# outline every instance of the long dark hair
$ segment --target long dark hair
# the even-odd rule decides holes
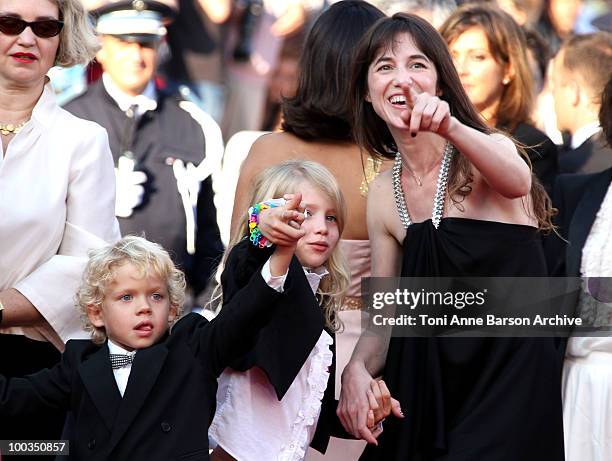
[[[283,101],[283,130],[307,140],[320,138],[347,141],[352,141],[352,118],[350,104],[349,84],[353,59],[357,44],[368,28],[385,15],[380,10],[364,1],[351,0],[338,2],[325,11],[315,22],[306,39],[299,64],[299,80],[296,95]]]
[[[394,46],[399,35],[408,34],[417,46],[435,66],[438,78],[437,83],[440,97],[448,102],[453,115],[464,124],[485,133],[491,133],[490,129],[470,101],[463,88],[445,42],[435,29],[425,20],[415,15],[402,13],[397,13],[391,17],[379,20],[368,32],[360,43],[355,60],[351,90],[353,99],[352,106],[354,110],[354,132],[357,143],[375,156],[393,159],[398,149],[386,123],[376,113],[370,103],[365,100],[368,90],[368,72],[370,65],[381,50]],[[471,164],[463,155],[455,155],[453,161],[449,182],[449,193],[452,200],[458,205],[471,191],[470,182],[472,181]]]
[[[355,59],[351,84],[352,104],[354,111],[354,133],[356,142],[366,151],[376,157],[392,159],[397,151],[397,146],[385,122],[377,115],[372,106],[366,99],[368,92],[368,69],[380,51],[395,46],[398,36],[408,33],[416,46],[434,65],[437,73],[437,84],[439,97],[448,102],[452,115],[462,123],[479,131],[489,134],[495,131],[488,127],[469,99],[462,85],[445,42],[438,32],[425,20],[415,15],[402,13],[397,13],[391,17],[380,19],[368,32],[360,42]],[[472,190],[470,184],[473,180],[472,165],[466,157],[460,154],[453,157],[448,183],[448,194],[455,206],[462,210],[461,203]],[[537,180],[532,183],[531,196],[533,202],[534,214],[542,231],[553,229],[551,221],[552,212],[550,200]]]

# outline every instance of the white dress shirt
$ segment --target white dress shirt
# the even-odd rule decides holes
[[[0,155],[0,283],[0,291],[13,287],[29,300],[49,323],[51,327],[0,328],[0,333],[23,334],[33,339],[50,341],[61,350],[65,341],[72,338],[89,338],[82,329],[79,314],[75,307],[74,297],[80,282],[89,249],[117,240],[120,236],[119,227],[114,215],[115,179],[113,164],[106,131],[97,124],[77,118],[58,106],[52,89],[48,83],[33,110],[31,118],[10,143],[6,152]]]
[[[113,372],[117,386],[122,397],[124,396],[132,366],[133,365],[129,364],[123,367],[114,369],[113,368]],[[112,340],[108,339],[107,346],[108,344],[109,354],[114,354],[129,355],[134,356],[137,351],[128,351],[120,346],[114,343]]]
[[[262,370],[256,367],[244,372],[239,372],[227,368],[220,377],[217,395],[217,410],[212,424],[209,429],[209,437],[238,461],[259,461],[263,460],[294,461],[302,460],[314,435],[321,408],[321,401],[328,383],[330,367],[333,357],[330,347],[334,340],[325,330],[322,334],[282,400],[278,401],[275,391]],[[268,261],[261,271],[262,276],[269,286],[281,292],[287,275],[271,277]],[[317,290],[321,279],[329,272],[323,267],[311,271],[304,269],[308,281],[314,294]],[[292,308],[289,304],[283,308]]]
[[[121,110],[125,112],[133,105],[137,106],[135,114],[137,118],[141,117],[145,112],[157,110],[157,93],[153,81],[149,81],[142,93],[142,94],[135,96],[128,95],[119,88],[112,80],[108,74],[104,73],[102,76],[102,82],[106,91],[115,101]]]
[[[601,131],[600,125],[598,121],[595,121],[581,127],[572,135],[571,142],[571,148],[576,149],[594,135]]]

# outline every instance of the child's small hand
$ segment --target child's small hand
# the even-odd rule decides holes
[[[367,425],[371,430],[392,413],[397,417],[402,418],[404,417],[399,401],[391,397],[390,392],[386,385],[382,379],[377,379],[372,381],[370,388],[367,392],[370,408],[368,414]]]
[[[300,226],[304,219],[304,214],[300,208],[301,196],[300,192],[295,194],[287,194],[283,197],[288,201],[285,205],[281,207],[265,209],[259,213],[259,222],[258,226],[262,234],[271,242],[279,246],[285,246],[292,247],[296,245],[298,240],[303,237],[304,233]]]

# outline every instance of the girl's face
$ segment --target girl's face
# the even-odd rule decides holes
[[[296,190],[302,193],[302,205],[305,210],[305,219],[301,227],[305,231],[305,235],[298,241],[295,254],[303,266],[313,269],[323,265],[328,260],[338,241],[340,235],[337,217],[339,212],[330,198],[318,189],[314,187],[307,181],[303,181]]]
[[[399,85],[403,82],[413,81],[419,91],[434,95],[438,95],[437,84],[437,73],[434,63],[415,45],[411,36],[407,34],[401,34],[395,38],[393,45],[387,49],[381,49],[376,55],[368,70],[368,92],[365,100],[371,103],[374,110],[387,124],[391,130],[396,129],[407,129],[408,125],[399,117],[403,111],[412,109],[406,105],[406,99]]]
[[[449,44],[449,49],[463,86],[471,101],[479,111],[488,119],[494,117],[504,90],[504,82],[510,78],[507,65],[498,63],[491,52],[489,42],[483,30],[479,27],[471,27]]]

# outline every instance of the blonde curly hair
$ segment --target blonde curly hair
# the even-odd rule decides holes
[[[76,302],[84,329],[91,334],[92,341],[97,344],[103,343],[107,338],[105,329],[94,326],[88,317],[88,310],[93,307],[100,309],[104,301],[106,287],[115,279],[116,269],[125,264],[129,263],[135,266],[143,276],[153,274],[166,282],[169,297],[170,305],[176,308],[178,319],[184,301],[186,284],[183,272],[176,268],[167,251],[157,244],[137,236],[127,236],[113,244],[89,251],[89,260],[84,271],[81,284],[76,295]]]

